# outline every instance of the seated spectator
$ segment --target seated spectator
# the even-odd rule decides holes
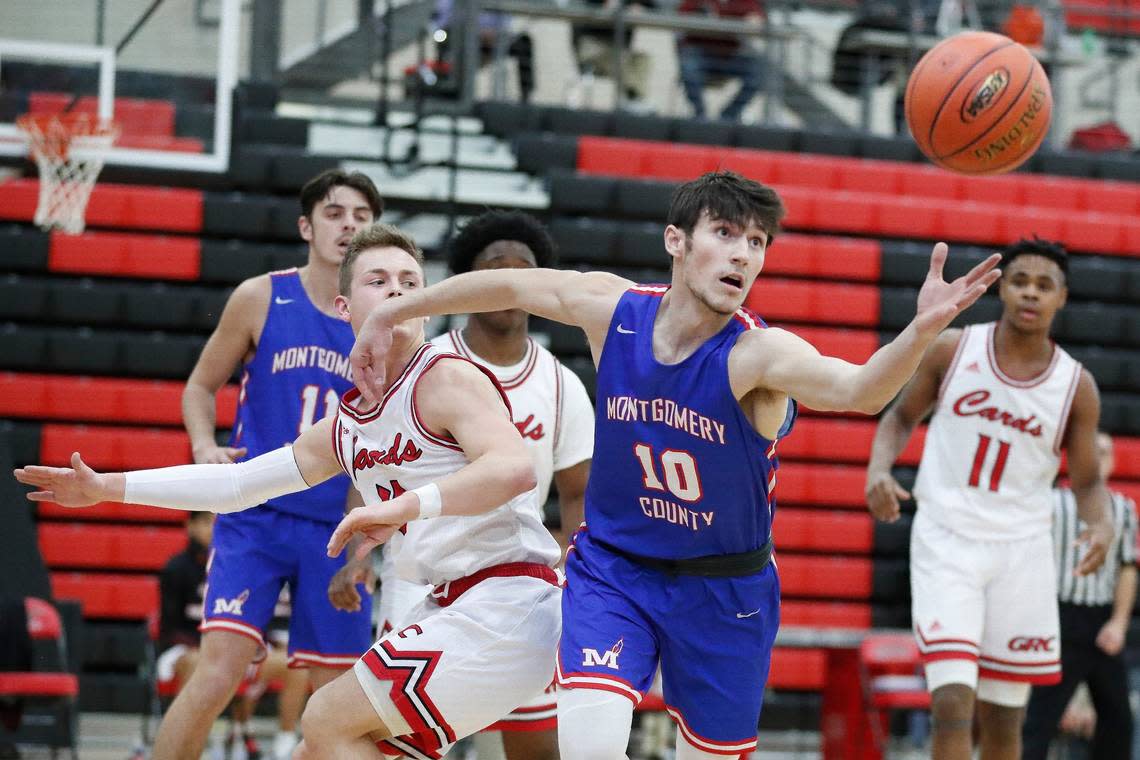
[[[461,70],[464,30],[453,23],[455,12],[455,0],[436,0],[432,20],[435,28],[445,33],[436,36],[439,59],[449,61],[455,71]],[[534,90],[533,57],[533,44],[530,35],[524,32],[512,36],[506,44],[506,52],[518,62],[520,97],[523,103],[529,102]],[[481,64],[488,63],[494,56],[500,35],[510,35],[509,18],[502,13],[480,12],[478,20],[478,30],[477,35]]]
[[[584,80],[597,76],[616,78],[614,68],[614,29],[610,26],[584,24],[573,27],[572,40],[580,76]],[[624,51],[621,76],[627,108],[637,111],[648,110],[647,99],[650,68],[649,57],[646,53],[632,49],[633,28],[627,27],[624,34]],[[584,0],[585,4],[607,10],[615,10],[626,0]],[[656,8],[655,0],[641,0],[628,5],[627,10],[632,11]]]
[[[188,539],[187,549],[169,559],[160,576],[161,609],[156,676],[160,683],[172,682],[177,686],[186,682],[197,664],[206,569],[215,515],[209,512],[191,512],[187,525]],[[272,680],[286,683],[279,701],[280,730],[268,760],[282,760],[290,757],[296,742],[295,730],[307,690],[305,671],[288,671],[284,647],[271,649],[260,666],[252,665],[244,683],[245,693],[234,705],[231,712],[232,723],[223,747],[214,752],[234,760],[259,758],[263,755],[248,725],[258,699]]]
[[[762,59],[743,44],[741,39],[734,37],[713,36],[694,33],[683,35],[678,42],[678,58],[684,90],[696,116],[703,118],[706,114],[703,98],[705,84],[709,75],[740,79],[740,90],[721,113],[720,118],[728,120],[738,120],[744,110],[759,91],[763,67]],[[755,22],[764,19],[764,7],[759,0],[682,0],[677,12],[724,18],[732,18]]]

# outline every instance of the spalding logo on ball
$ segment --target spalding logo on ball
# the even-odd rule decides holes
[[[1025,47],[998,33],[970,31],[945,39],[922,57],[908,80],[905,96],[905,113],[910,132],[923,153],[935,164],[961,173],[979,175],[1008,172],[1025,162],[1040,146],[1048,131],[1053,106],[1050,84],[1040,63]]]

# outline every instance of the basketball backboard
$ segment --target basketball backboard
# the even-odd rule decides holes
[[[107,157],[107,165],[224,173],[229,165],[233,107],[232,98],[241,62],[241,0],[161,0],[5,0],[0,5],[0,156],[25,156],[28,150],[14,121],[20,114],[64,109],[78,97],[72,108],[116,120],[121,135]]]

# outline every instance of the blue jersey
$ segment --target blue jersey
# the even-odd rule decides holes
[[[349,323],[324,314],[309,299],[296,269],[271,273],[271,293],[267,315],[254,356],[244,367],[237,414],[230,440],[230,446],[248,447],[248,459],[291,443],[309,427],[338,408],[341,395],[352,387],[348,356],[355,340]],[[335,523],[342,518],[349,481],[346,476],[340,475],[305,491],[272,499],[267,504],[274,509],[313,520]]]
[[[754,551],[769,541],[775,504],[776,443],[758,434],[731,391],[728,370],[728,356],[742,331],[766,327],[758,318],[741,308],[725,327],[682,362],[664,366],[653,356],[652,343],[656,315],[666,286],[639,286],[624,292],[615,309],[598,364],[594,461],[608,464],[592,470],[584,500],[588,534],[628,552],[667,560]],[[790,401],[788,416],[777,438],[787,435],[795,418],[796,405]]]

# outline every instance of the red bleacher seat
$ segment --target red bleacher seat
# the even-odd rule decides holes
[[[639,177],[644,175],[643,158],[646,145],[654,145],[643,141],[631,140],[619,140],[584,135],[579,138],[577,168],[584,172],[612,176]]]
[[[1083,214],[1067,214],[1062,221],[1062,231],[1060,237],[1071,242],[1071,246],[1074,250],[1094,252],[1120,250],[1122,246],[1122,226],[1113,223],[1113,217],[1091,212]]]
[[[954,200],[962,198],[965,184],[975,181],[973,177],[968,180],[963,176],[934,166],[916,164],[905,164],[900,169],[899,194],[905,198],[916,198]],[[877,191],[877,193],[886,193],[885,188]]]
[[[810,282],[772,278],[759,279],[744,304],[766,320],[781,320],[869,327],[877,326],[879,319],[879,289],[875,286],[865,285]]]
[[[883,193],[895,195],[901,192],[902,175],[910,166],[899,162],[869,159],[858,159],[843,162],[839,167],[839,188],[847,191]]]
[[[847,281],[877,282],[880,274],[881,248],[878,241],[849,238],[786,233],[778,235],[775,243],[766,255],[763,272],[767,274],[783,274],[822,279],[831,279]]]
[[[179,528],[119,526],[78,523],[45,522],[38,525],[38,539],[40,551],[48,568],[84,568],[110,570],[160,570],[170,558],[184,548],[187,540],[185,531]]]
[[[42,425],[39,461],[43,464],[57,466],[69,463],[72,452],[79,451],[89,465],[96,469],[120,471],[168,466],[192,462],[189,440],[184,431],[101,426],[50,424]]]
[[[777,559],[779,565],[782,594],[789,597],[800,597],[865,600],[870,597],[872,590],[872,560],[864,557],[819,556],[779,552]]]
[[[813,229],[815,222],[815,198],[818,193],[806,188],[787,186],[780,189],[780,195],[787,213],[783,222],[783,227],[795,229]]]
[[[1048,240],[1063,239],[1064,233],[1063,219],[1055,209],[1045,209],[1033,207],[1003,209],[1003,219],[1005,226],[1005,237],[1010,241],[1022,238],[1031,238],[1035,235]]]
[[[826,652],[821,649],[777,648],[773,650],[771,667],[768,683],[769,688],[808,691],[820,691],[826,680]]]
[[[69,508],[50,502],[38,502],[37,512],[41,520],[60,519],[71,521],[140,522],[155,522],[181,524],[186,521],[188,513],[184,511],[142,505],[124,504],[112,502],[104,502],[81,509]]]
[[[864,603],[786,599],[781,602],[781,625],[798,626],[847,628],[867,629],[872,626],[871,606]]]
[[[648,146],[642,153],[641,170],[643,176],[660,179],[687,181],[708,172],[717,170],[721,164],[717,149],[710,146],[657,143]]]
[[[1023,205],[1026,199],[1026,179],[1021,175],[1013,174],[999,176],[987,177],[972,177],[961,186],[960,199],[986,205]]]
[[[876,423],[872,420],[860,420],[808,417],[797,421],[793,433],[779,442],[777,452],[782,461],[802,459],[834,463],[841,462],[865,464],[870,450]],[[918,464],[925,435],[925,428],[919,428],[898,460],[900,464],[913,465]]]
[[[876,331],[870,330],[818,327],[797,325],[790,328],[795,334],[812,344],[823,354],[862,364],[879,348],[879,337]]]
[[[856,193],[844,191],[821,191],[816,195],[812,225],[813,229],[830,230],[866,234],[877,232],[879,228],[879,207],[878,196],[866,193]]]
[[[144,380],[0,372],[0,415],[5,416],[85,422],[106,422],[182,426],[181,398],[184,383],[172,381]],[[217,422],[223,426],[232,425],[236,412],[237,386],[227,386],[219,391],[217,398]]]
[[[759,182],[769,184],[774,173],[774,168],[776,161],[776,154],[764,151],[742,149],[726,150],[719,155],[722,168],[733,171]]]
[[[1085,208],[1092,212],[1097,212],[1107,214],[1118,214],[1127,216],[1140,214],[1140,184],[1116,181],[1084,181],[1087,202]]]
[[[830,156],[786,153],[779,155],[773,163],[773,172],[772,183],[779,186],[787,185],[817,189],[838,189],[840,185],[840,168],[844,165],[844,161]]]
[[[869,555],[873,547],[873,523],[869,514],[819,509],[781,509],[773,526],[773,533],[778,546],[784,550],[855,554]]]
[[[53,597],[63,600],[75,600],[80,602],[84,617],[133,620],[145,620],[159,605],[159,582],[155,575],[136,575],[105,573],[53,572],[50,577]]]
[[[908,237],[930,239],[937,239],[947,223],[944,219],[944,201],[921,197],[897,197],[881,204],[878,213],[877,233],[890,237]]]
[[[94,187],[86,212],[88,226],[159,230],[175,232],[201,232],[203,216],[203,197],[201,191],[195,190],[121,185],[101,182]],[[0,182],[0,219],[31,222],[38,202],[38,180],[19,178]]]
[[[200,272],[200,243],[197,239],[163,236],[88,231],[81,235],[53,233],[50,242],[48,267],[51,272],[173,280],[197,280]]]
[[[125,136],[142,136],[173,137],[175,126],[175,108],[172,102],[162,100],[116,97],[114,101],[114,118],[120,129],[120,139]],[[71,94],[52,92],[33,92],[28,95],[28,112],[35,114],[62,113],[72,98]],[[94,96],[83,96],[71,109],[72,113],[96,114],[98,110],[98,99]]]
[[[776,497],[779,504],[836,507],[865,509],[864,490],[866,475],[863,466],[849,465],[818,464],[796,461],[782,461],[777,473]],[[808,423],[801,418],[791,436],[798,435],[800,426]],[[777,447],[783,457],[784,443]],[[782,521],[782,511],[777,517],[777,525]]]

